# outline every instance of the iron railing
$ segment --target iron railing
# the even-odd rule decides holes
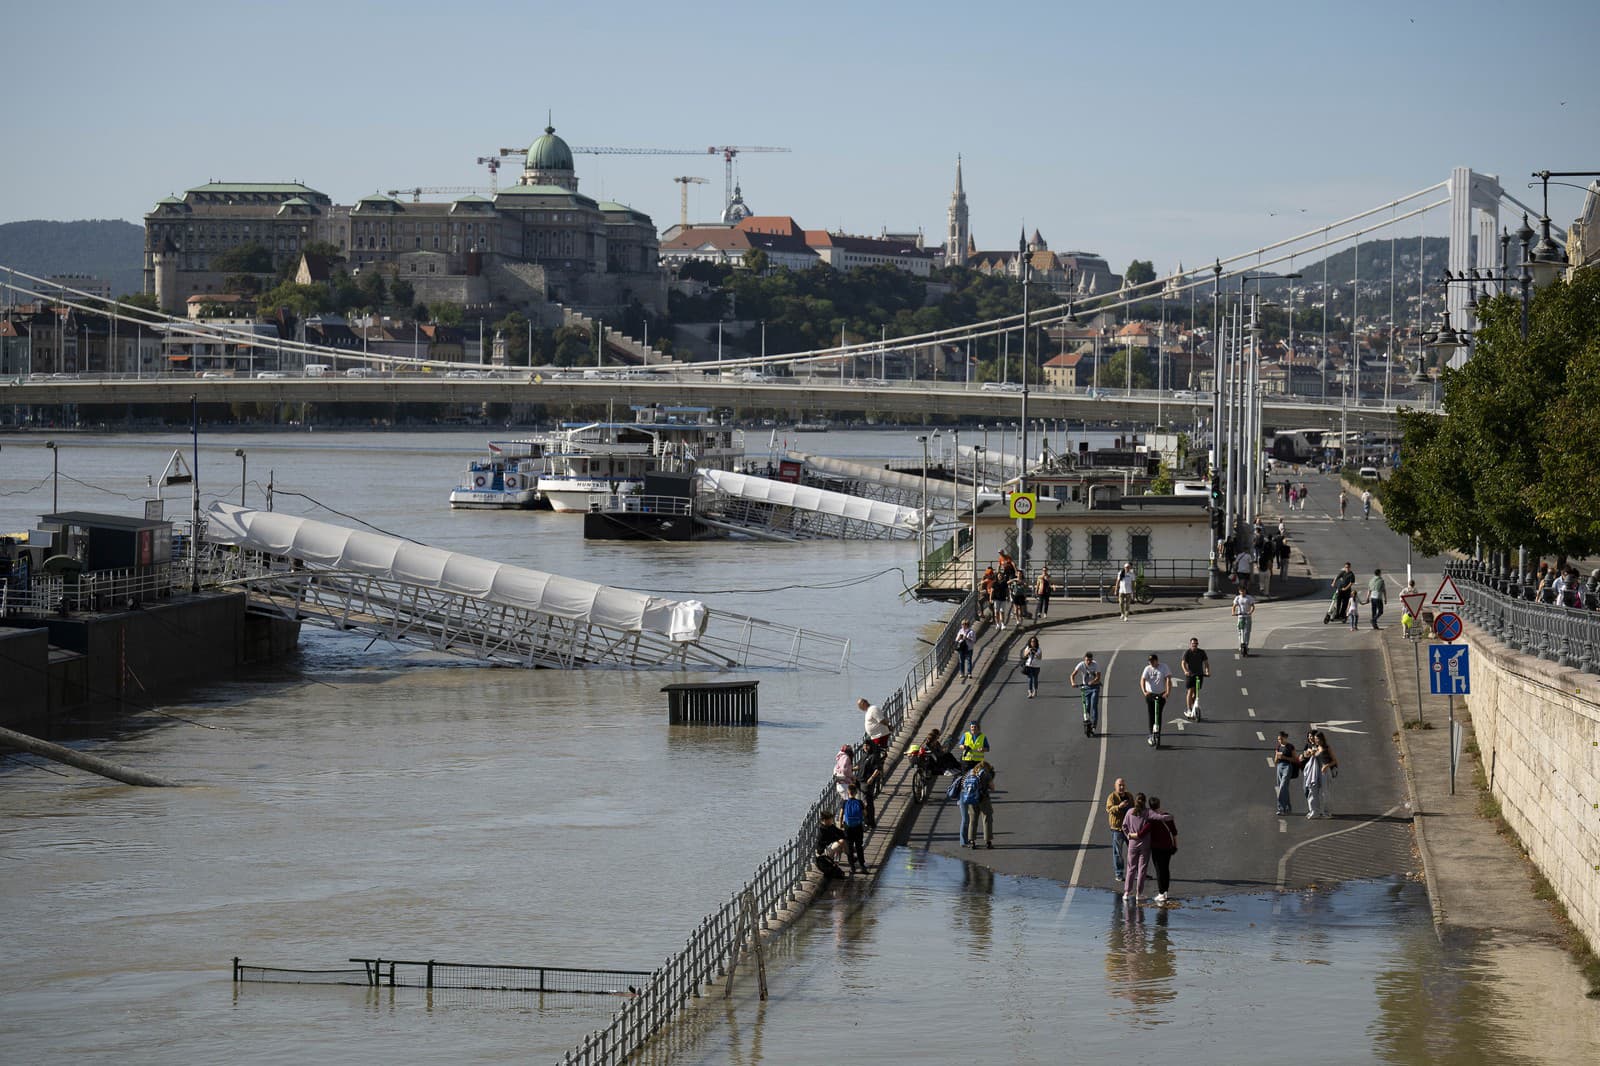
[[[563,1066],[611,1066],[625,1062],[713,981],[725,976],[733,946],[748,939],[751,914],[764,930],[779,910],[797,899],[812,869],[815,836],[821,813],[835,809],[837,797],[831,777],[802,817],[798,831],[762,861],[749,881],[700,922],[682,949],[667,959],[613,1016],[608,1026],[592,1032],[562,1058]],[[908,727],[907,712],[949,663],[954,651],[954,636],[962,620],[973,618],[975,599],[970,592],[948,619],[929,652],[910,669],[902,686],[880,704],[893,731],[891,750],[902,749],[900,733]]]
[[[374,987],[470,990],[538,994],[605,995],[624,996],[637,992],[637,985],[650,976],[649,971],[449,962],[433,960],[393,960],[374,957],[348,959],[355,966],[329,969],[306,969],[262,966],[244,963],[236,956],[233,961],[233,978],[236,983],[245,982],[352,985]]]
[[[1586,609],[1534,602],[1512,595],[1516,586],[1474,561],[1447,564],[1444,570],[1455,582],[1466,601],[1462,610],[1466,618],[1491,637],[1519,652],[1600,675],[1600,613]]]

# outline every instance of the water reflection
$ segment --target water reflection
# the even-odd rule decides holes
[[[1160,1025],[1172,1020],[1161,1009],[1178,996],[1173,981],[1176,971],[1176,961],[1172,952],[1169,931],[1169,910],[1155,907],[1154,917],[1147,921],[1145,907],[1124,905],[1113,896],[1111,924],[1106,943],[1105,966],[1107,992],[1113,997],[1126,1000],[1129,1006],[1111,1013],[1143,1026]]]
[[[992,870],[974,863],[962,862],[960,893],[956,898],[955,923],[962,935],[960,941],[966,948],[966,957],[975,959],[988,957],[993,935],[993,898],[995,875]]]

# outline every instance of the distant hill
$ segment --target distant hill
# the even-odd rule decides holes
[[[143,227],[121,220],[88,220],[67,222],[40,220],[30,220],[0,224],[0,264],[42,276],[65,273],[89,274],[108,280],[114,296],[141,291],[143,282]]]

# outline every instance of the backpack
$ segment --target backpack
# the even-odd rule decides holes
[[[980,773],[969,773],[961,779],[959,797],[958,801],[960,805],[976,805],[982,797],[983,787]]]
[[[859,797],[850,797],[845,800],[841,809],[841,818],[844,824],[849,827],[854,827],[862,825],[864,821],[864,803]]]

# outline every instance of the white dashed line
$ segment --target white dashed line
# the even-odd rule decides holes
[[[1242,695],[1248,696],[1248,689],[1242,686],[1240,690]]]
[[[1280,818],[1279,821],[1279,833],[1287,833],[1287,822]]]
[[[1256,712],[1254,708],[1247,708],[1247,714],[1252,718],[1256,717]]]
[[[1243,675],[1242,669],[1236,669],[1236,677],[1242,677]]]
[[[1259,741],[1264,742],[1266,738],[1263,732],[1257,730],[1256,735]]]

